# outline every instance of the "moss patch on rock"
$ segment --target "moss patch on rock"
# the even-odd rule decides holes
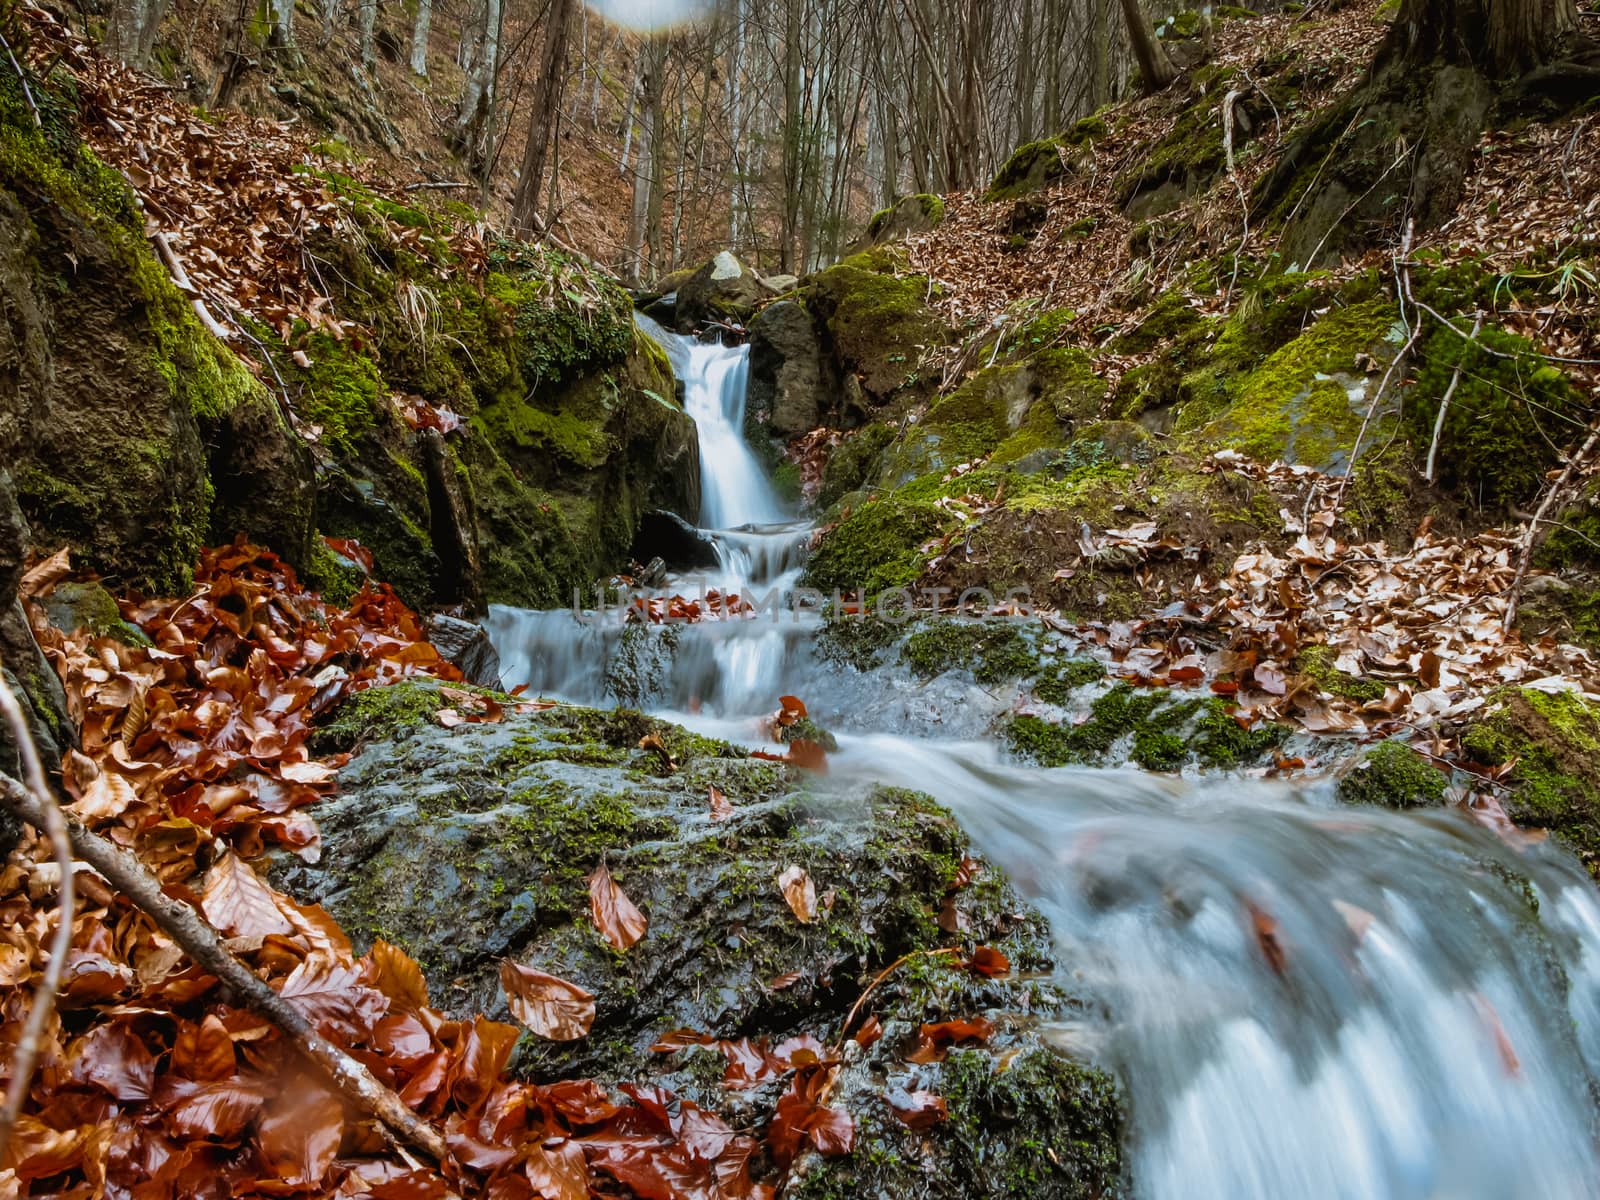
[[[1600,713],[1580,696],[1567,692],[1548,693],[1532,689],[1513,689],[1498,697],[1489,713],[1462,736],[1462,747],[1476,761],[1490,767],[1515,762],[1506,782],[1511,792],[1505,805],[1508,815],[1519,824],[1548,829],[1574,849],[1592,873],[1600,877]]]
[[[925,276],[900,273],[896,259],[885,247],[852,256],[810,278],[803,292],[803,302],[823,326],[830,348],[845,373],[858,375],[865,393],[880,402],[901,388],[916,383],[923,351],[943,345],[948,339],[947,329],[925,304],[932,286]]]
[[[1355,766],[1339,780],[1338,789],[1339,799],[1347,804],[1379,806],[1396,809],[1437,806],[1445,803],[1446,777],[1416,751],[1400,741],[1383,741],[1366,752]]]

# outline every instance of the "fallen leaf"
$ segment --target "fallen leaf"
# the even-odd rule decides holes
[[[647,919],[614,881],[607,867],[602,863],[588,878],[592,920],[603,936],[617,951],[627,951],[643,937],[648,926]]]
[[[574,1041],[586,1036],[593,1024],[596,1010],[593,995],[575,984],[505,959],[500,966],[501,980],[512,1014],[535,1034],[553,1041]]]
[[[789,906],[798,920],[803,924],[810,924],[815,918],[817,907],[817,899],[814,885],[808,873],[800,866],[792,865],[783,871],[778,880],[779,886]]]

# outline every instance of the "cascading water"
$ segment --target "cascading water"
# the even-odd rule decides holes
[[[1453,809],[1396,814],[1335,805],[1328,786],[1159,777],[1131,771],[1029,769],[1007,764],[982,733],[1012,699],[952,675],[923,684],[896,665],[865,673],[831,663],[815,651],[816,617],[804,614],[656,628],[575,621],[572,614],[495,609],[488,624],[509,683],[591,705],[627,700],[729,740],[755,739],[754,715],[770,712],[780,691],[806,696],[818,721],[841,734],[828,779],[846,789],[867,780],[929,792],[957,813],[980,847],[1048,917],[1075,990],[1096,1002],[1056,1034],[1065,1045],[1116,1070],[1130,1094],[1133,1195],[1148,1200],[1566,1200],[1600,1196],[1596,1096],[1600,1096],[1600,895],[1570,855],[1549,844],[1512,848]],[[783,512],[742,437],[745,353],[651,330],[669,350],[700,428],[706,511],[728,578],[779,581],[797,571],[795,527],[770,529]]]

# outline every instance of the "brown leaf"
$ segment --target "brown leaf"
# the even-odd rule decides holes
[[[1252,928],[1262,955],[1275,974],[1282,976],[1286,972],[1287,962],[1286,950],[1280,935],[1280,926],[1276,919],[1253,902],[1246,900],[1246,907],[1251,919]]]
[[[1011,969],[1009,959],[999,951],[989,946],[979,946],[974,951],[971,957],[964,962],[965,968],[976,974],[991,978],[1007,975]]]
[[[259,878],[252,869],[230,850],[212,867],[202,899],[202,909],[208,921],[221,932],[237,937],[293,934],[294,928],[278,907],[272,889]]]
[[[803,924],[809,924],[815,919],[817,904],[815,887],[808,873],[798,865],[790,865],[780,875],[778,883],[786,901],[796,917]]]
[[[388,997],[392,1011],[399,1013],[415,1013],[430,1006],[426,983],[419,966],[404,950],[380,939],[375,942],[363,961],[362,979]]]
[[[607,867],[602,863],[588,878],[592,920],[603,936],[617,951],[627,951],[643,937],[649,922],[615,882]]]
[[[924,1024],[919,1027],[916,1046],[906,1058],[909,1063],[926,1064],[943,1061],[949,1046],[966,1041],[986,1041],[995,1033],[995,1026],[986,1018],[979,1017],[968,1020],[955,1020],[932,1024]]]
[[[280,991],[280,995],[315,1025],[335,1032],[351,1040],[364,1039],[387,1010],[388,1000],[380,991],[362,984],[360,972],[354,965],[341,962],[322,952],[313,952],[292,971]]]
[[[17,590],[20,596],[28,598],[38,597],[52,588],[71,573],[69,550],[64,547],[55,554],[26,571],[19,582]]]
[[[896,1088],[885,1096],[897,1119],[910,1128],[919,1130],[930,1128],[948,1119],[948,1107],[943,1097],[927,1091],[907,1092]]]
[[[303,1187],[317,1187],[325,1179],[337,1155],[344,1133],[344,1116],[342,1106],[334,1096],[324,1094],[306,1102],[282,1103],[261,1121],[258,1131],[262,1160],[279,1180]]]
[[[594,996],[575,984],[505,959],[500,968],[501,981],[513,1015],[533,1032],[552,1041],[574,1041],[587,1035],[595,1018]]]
[[[870,1047],[883,1037],[882,1025],[875,1013],[864,1021],[852,1036],[853,1040],[864,1049]]]
[[[709,794],[710,816],[712,821],[721,821],[731,818],[734,814],[735,810],[722,791],[714,785],[709,785]]]

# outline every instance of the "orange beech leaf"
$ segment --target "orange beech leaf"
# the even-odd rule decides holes
[[[883,1029],[878,1017],[874,1015],[869,1015],[852,1036],[853,1040],[864,1049],[870,1047],[883,1037]]]
[[[387,1010],[388,1000],[382,993],[361,983],[360,972],[353,964],[341,962],[322,952],[312,952],[293,970],[280,989],[280,995],[316,1026],[351,1040],[364,1039]]]
[[[595,1017],[594,996],[577,985],[505,959],[500,968],[501,980],[512,1014],[535,1034],[553,1041],[572,1041],[587,1036]]]
[[[726,798],[723,792],[714,785],[709,785],[708,794],[711,821],[723,821],[733,816],[735,811],[733,806]]]
[[[1011,968],[1010,960],[1000,951],[988,946],[978,946],[970,957],[961,965],[976,974],[986,977],[997,977],[1007,975]]]
[[[804,924],[809,924],[815,919],[817,908],[817,898],[814,884],[807,872],[797,865],[790,865],[779,876],[778,885],[786,901],[797,919]]]
[[[527,1148],[523,1169],[536,1194],[544,1200],[587,1200],[590,1195],[587,1166],[583,1151],[576,1142],[566,1140],[550,1144],[534,1144]]]
[[[221,932],[233,936],[254,936],[292,933],[294,928],[278,907],[273,890],[247,865],[230,850],[211,869],[202,901],[202,909],[208,921]]]
[[[886,1099],[897,1119],[910,1128],[919,1130],[933,1127],[948,1119],[948,1107],[943,1097],[926,1091],[907,1092],[896,1088],[886,1095]]]
[[[53,555],[30,568],[24,573],[17,587],[18,595],[31,598],[43,595],[72,572],[68,548],[63,548]]]
[[[230,1078],[238,1068],[233,1038],[219,1017],[209,1012],[199,1024],[186,1023],[181,1026],[173,1047],[171,1064],[173,1069],[188,1078],[200,1082],[214,1082]]]
[[[971,1041],[984,1042],[994,1035],[995,1027],[987,1018],[980,1017],[969,1020],[955,1020],[932,1024],[924,1024],[919,1027],[916,1046],[905,1060],[917,1064],[926,1064],[943,1061],[950,1045]]]
[[[829,1089],[834,1068],[814,1067],[798,1071],[786,1092],[780,1097],[768,1130],[768,1144],[774,1160],[783,1168],[792,1162],[803,1145],[809,1143],[823,1156],[840,1156],[850,1153],[854,1145],[855,1123],[846,1110],[826,1106],[822,1101]]]
[[[156,1060],[144,1042],[124,1019],[92,1029],[72,1044],[68,1053],[68,1067],[71,1078],[80,1085],[97,1087],[113,1098],[123,1103],[146,1101],[151,1097],[156,1071]]]
[[[1246,906],[1258,947],[1270,968],[1280,976],[1285,973],[1287,965],[1287,954],[1281,937],[1279,921],[1253,902],[1246,900]]]
[[[607,867],[602,862],[588,878],[592,918],[596,927],[610,944],[618,951],[627,951],[643,937],[648,927],[647,919],[614,881]]]
[[[375,941],[361,963],[363,982],[375,987],[389,999],[392,1012],[411,1013],[431,1007],[426,984],[419,965],[402,949],[380,939]]]
[[[342,1106],[336,1097],[324,1094],[306,1101],[298,1099],[292,1103],[280,1103],[260,1121],[258,1135],[262,1158],[275,1176],[286,1183],[311,1188],[321,1186],[332,1166],[343,1138],[345,1124]]]

